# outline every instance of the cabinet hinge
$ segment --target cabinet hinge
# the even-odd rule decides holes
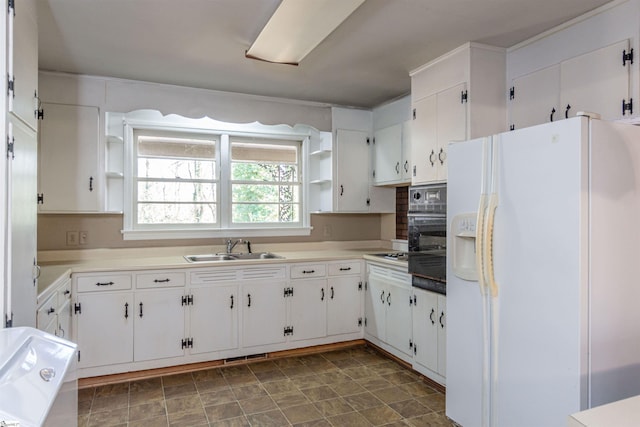
[[[193,295],[186,295],[181,297],[181,303],[183,306],[186,305],[193,305]]]
[[[413,177],[417,176],[416,175],[416,165],[413,166],[413,172],[412,170],[413,174]]]
[[[416,295],[413,295],[413,305],[416,306],[417,306],[417,300]]]
[[[361,280],[358,284],[358,290],[361,291],[363,290],[363,283]]]
[[[465,90],[461,92],[461,103],[466,103],[468,100],[468,92],[469,91]]]
[[[294,335],[293,334],[293,326],[285,326],[283,332],[284,330],[284,336]]]
[[[367,137],[366,140],[366,144],[369,145],[370,145],[371,142],[369,137]]]
[[[7,76],[7,96],[9,96],[13,91],[13,96],[15,99],[15,91],[14,93],[15,87],[15,77],[11,78],[8,73]]]
[[[622,59],[622,65],[625,66],[626,66],[626,62],[629,61],[631,65],[632,63],[633,65],[633,48],[628,51],[628,52],[625,50],[623,50]]]
[[[375,168],[372,173],[372,177],[375,178],[376,175]]]
[[[513,124],[511,124],[509,128],[510,132],[511,131],[515,130],[515,125]]]
[[[366,292],[368,289],[368,282],[365,281],[364,286]]]
[[[43,204],[44,202],[44,194],[42,193],[38,193],[37,196],[37,204]]]
[[[414,344],[413,348],[414,354],[415,355],[417,355],[417,345]]]
[[[364,325],[366,328],[367,324],[367,319],[365,316],[364,321]]]
[[[360,317],[358,319],[358,326],[361,327],[363,323],[363,319],[364,318]]]
[[[10,318],[8,314],[6,315],[5,316],[5,327],[8,328],[12,327],[13,319],[13,315],[12,313]]]
[[[42,109],[37,109],[34,111],[34,115],[36,119],[37,120],[43,120],[44,118],[44,110]]]
[[[182,349],[189,348],[193,348],[193,338],[186,338],[181,340]]]
[[[13,11],[13,16],[15,16],[15,0],[8,0],[8,13],[12,13]]]
[[[292,287],[287,287],[289,288],[284,288],[283,296],[285,297],[289,297],[293,296],[294,292]]]
[[[78,362],[82,361],[81,360],[81,352],[79,349],[77,355]]]
[[[416,110],[414,107],[412,111],[412,116],[413,120],[415,120],[417,116],[416,111]]]
[[[515,88],[513,85],[509,90],[509,99],[512,100],[515,98]]]
[[[628,103],[627,104],[623,98],[622,103],[622,115],[625,116],[627,111],[631,116],[633,113],[633,103],[632,98],[630,98]]]
[[[74,303],[74,314],[81,314],[81,303]]]
[[[413,344],[412,340],[410,338],[409,343],[409,348],[412,349],[414,345]]]
[[[15,159],[14,147],[15,143],[15,138],[11,138],[11,140],[8,135],[7,137],[7,157],[8,159],[11,154],[11,159]]]
[[[370,206],[370,198],[367,198],[366,201],[366,206]]]

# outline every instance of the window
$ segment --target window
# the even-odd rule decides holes
[[[310,231],[308,214],[304,205],[304,175],[303,160],[304,142],[309,137],[303,134],[279,134],[191,128],[130,123],[124,127],[130,141],[127,146],[131,153],[130,172],[125,171],[125,187],[129,189],[130,203],[125,196],[125,239],[213,237],[236,237],[270,235],[308,235]]]

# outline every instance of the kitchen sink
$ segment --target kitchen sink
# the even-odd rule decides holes
[[[283,257],[270,252],[260,252],[256,253],[235,253],[192,255],[183,256],[187,261],[192,263],[205,262],[232,261],[235,260],[249,260],[272,259],[283,259]]]

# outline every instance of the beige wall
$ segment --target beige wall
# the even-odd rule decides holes
[[[101,214],[87,215],[74,214],[65,215],[43,214],[38,216],[38,251],[49,250],[147,247],[205,245],[210,244],[221,244],[222,238],[171,240],[125,241],[122,237],[122,215]],[[395,224],[394,215],[364,214],[322,214],[320,215],[311,215],[311,223],[313,230],[310,236],[296,237],[273,237],[251,238],[251,242],[260,243],[316,242],[323,241],[377,240],[394,238]],[[67,231],[87,231],[87,244],[78,246],[66,246],[66,235]],[[238,237],[230,235],[229,238]]]

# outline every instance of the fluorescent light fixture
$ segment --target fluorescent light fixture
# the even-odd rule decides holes
[[[255,41],[246,53],[246,57],[270,62],[296,65],[344,21],[354,11],[366,0],[283,0]]]

